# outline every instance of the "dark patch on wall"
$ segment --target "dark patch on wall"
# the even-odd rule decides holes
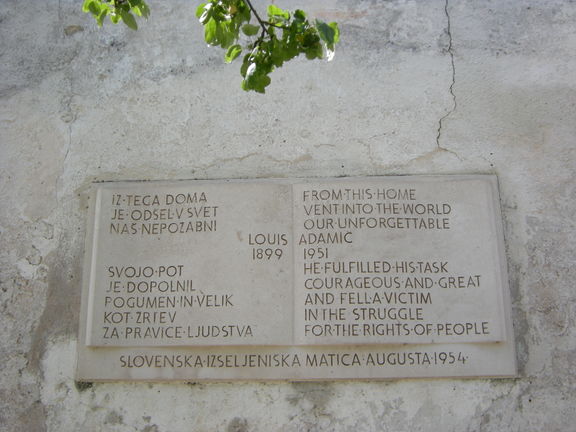
[[[117,412],[113,410],[113,411],[109,412],[104,421],[105,424],[117,425],[125,423],[123,421],[123,416]]]
[[[74,384],[76,389],[80,392],[90,389],[93,387],[93,383],[92,382],[82,381],[75,381]]]
[[[35,432],[42,432],[47,431],[47,427],[45,423],[46,415],[45,407],[42,404],[40,400],[37,400],[27,409],[22,413],[18,419],[18,427],[20,427],[22,431]]]
[[[49,266],[48,283],[48,292],[45,307],[36,327],[31,348],[28,354],[29,366],[33,370],[40,370],[40,363],[46,348],[47,341],[56,336],[64,335],[70,337],[76,334],[79,320],[82,277],[82,259],[81,248],[84,242],[77,242],[69,241],[69,235],[64,233],[56,251],[46,256],[46,262]],[[71,251],[72,245],[76,246],[76,251]]]
[[[247,432],[248,430],[248,421],[245,419],[237,417],[234,417],[229,423],[226,429],[226,432]]]

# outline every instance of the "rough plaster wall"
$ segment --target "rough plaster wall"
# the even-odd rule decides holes
[[[453,0],[324,0],[275,2],[285,7],[303,7],[314,15],[341,22],[342,42],[333,63],[297,62],[273,73],[273,84],[265,97],[240,91],[238,67],[223,64],[221,51],[205,47],[194,16],[195,3],[188,0],[154,1],[152,19],[137,32],[107,25],[101,31],[79,11],[79,1],[3,0],[0,4],[0,313],[0,430],[5,431],[238,431],[553,431],[576,430],[575,248],[576,168],[576,2],[568,0],[461,1]],[[73,380],[85,217],[82,193],[93,180],[387,175],[421,173],[497,173],[500,179],[520,371],[518,380],[403,380],[379,382],[176,384],[136,384],[116,383],[76,386]]]

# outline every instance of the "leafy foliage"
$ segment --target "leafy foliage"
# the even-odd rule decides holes
[[[326,23],[319,20],[310,23],[302,9],[291,13],[274,5],[269,5],[267,11],[267,20],[261,19],[249,0],[213,0],[199,5],[196,15],[205,29],[205,39],[208,44],[221,47],[227,50],[225,57],[226,62],[230,62],[245,52],[240,71],[243,78],[242,89],[264,93],[271,80],[269,76],[271,71],[303,53],[309,60],[325,58],[331,60],[334,54],[335,46],[339,39],[339,29],[336,23]],[[250,23],[252,16],[256,19],[258,26]]]
[[[120,21],[124,22],[130,29],[137,30],[138,26],[134,16],[143,17],[147,19],[150,13],[149,7],[144,0],[84,0],[82,10],[86,13],[91,13],[99,26],[103,25],[104,20],[107,15],[114,24]]]
[[[252,5],[250,0],[210,0],[199,5],[196,11],[196,16],[204,27],[204,38],[209,45],[219,46],[225,50],[224,60],[229,64],[244,53],[240,72],[242,76],[242,89],[263,93],[271,81],[270,74],[276,68],[302,54],[309,60],[320,59],[331,60],[340,37],[338,25],[334,22],[328,23],[318,20],[311,22],[303,10],[287,11],[273,5],[268,6],[266,20],[262,19]],[[148,18],[150,11],[148,5],[142,0],[84,0],[83,10],[92,14],[100,27],[107,15],[114,24],[121,20],[132,29],[137,30],[136,16]]]

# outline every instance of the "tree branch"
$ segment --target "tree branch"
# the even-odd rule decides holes
[[[272,35],[267,28],[265,23],[260,17],[256,10],[252,5],[250,0],[244,0],[244,1],[248,6],[249,7],[259,23],[263,30],[265,32],[272,36]]]

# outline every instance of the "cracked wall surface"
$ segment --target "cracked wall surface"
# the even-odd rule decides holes
[[[576,182],[576,3],[568,0],[463,1],[455,0],[319,0],[274,2],[287,8],[302,7],[315,16],[340,22],[343,38],[332,63],[296,61],[273,73],[271,86],[265,96],[241,92],[238,65],[225,65],[220,50],[206,47],[190,1],[150,1],[153,17],[136,32],[108,24],[100,31],[75,1],[0,1],[0,269],[0,431],[346,431],[574,431],[576,392],[576,269]],[[84,192],[92,181],[128,179],[203,179],[460,173],[493,173],[499,175],[520,375],[516,380],[397,380],[376,382],[165,384],[106,383],[78,384],[73,381],[86,211]]]

